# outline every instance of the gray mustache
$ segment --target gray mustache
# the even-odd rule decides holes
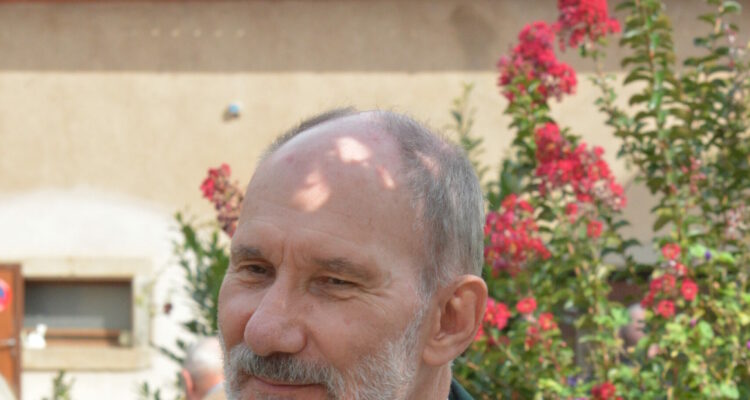
[[[246,379],[252,376],[286,384],[311,384],[324,385],[331,397],[342,390],[344,380],[338,372],[330,366],[304,361],[287,354],[274,354],[267,356],[260,356],[254,353],[248,346],[238,345],[231,349],[228,362],[230,367],[226,369],[229,375],[227,379],[238,389]]]

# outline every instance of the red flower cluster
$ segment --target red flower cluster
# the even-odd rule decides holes
[[[678,244],[670,243],[664,245],[661,250],[664,258],[670,261],[674,261],[680,256],[681,250],[680,246]]]
[[[538,319],[535,319],[529,315],[530,323],[526,330],[526,336],[524,343],[527,348],[530,348],[540,342],[541,342],[543,333],[549,331],[557,329],[558,325],[554,320],[554,315],[548,312],[539,315]],[[551,349],[552,341],[549,337],[542,343],[547,350]],[[534,309],[536,308],[536,304],[534,302]],[[532,311],[527,314],[530,314]]]
[[[208,175],[201,184],[200,188],[203,193],[203,196],[213,203],[217,213],[217,219],[221,225],[223,230],[230,236],[234,234],[243,198],[243,195],[237,184],[230,181],[231,171],[229,165],[223,164],[217,168],[212,168],[208,170]]]
[[[600,384],[593,387],[591,391],[594,400],[613,400],[616,393],[616,387],[610,382],[605,382]]]
[[[533,313],[536,309],[537,305],[536,300],[532,297],[528,297],[521,300],[516,304],[516,308],[519,313],[524,314],[529,314]]]
[[[540,21],[524,27],[519,35],[519,44],[513,49],[510,57],[505,56],[500,59],[498,66],[500,71],[499,86],[504,87],[503,94],[512,102],[514,98],[514,91],[509,88],[517,77],[524,77],[527,81],[536,80],[540,81],[537,90],[544,100],[552,96],[559,99],[563,93],[570,94],[574,92],[577,81],[575,71],[567,64],[559,61],[555,55],[553,42],[555,35],[554,27]],[[519,92],[525,93],[525,85],[516,88]]]
[[[538,322],[540,327],[543,331],[547,331],[558,328],[556,322],[554,322],[554,318],[553,314],[549,313],[543,313],[539,315]]]
[[[485,262],[492,267],[493,274],[497,274],[501,271],[507,271],[511,276],[515,276],[522,268],[527,261],[536,257],[546,259],[550,257],[550,253],[539,238],[535,236],[538,229],[533,217],[533,209],[528,202],[518,199],[514,193],[504,199],[499,212],[488,212],[484,232],[488,242],[484,248]]]
[[[491,298],[488,298],[487,305],[482,323],[475,337],[475,341],[482,339],[485,335],[485,327],[500,330],[504,329],[507,325],[508,320],[510,316],[510,313],[507,306],[503,302],[498,302]]]
[[[616,33],[620,31],[620,26],[617,20],[609,17],[606,0],[558,0],[558,8],[560,13],[556,26],[560,32],[560,45],[561,49],[565,48],[565,38],[567,35],[567,45],[570,47],[575,47],[583,43],[587,37],[592,43],[608,34],[612,33]]]
[[[548,190],[570,188],[579,202],[590,203],[597,201],[602,202],[614,210],[620,210],[625,206],[626,202],[623,188],[615,180],[606,161],[602,159],[603,149],[598,146],[589,151],[586,144],[581,144],[574,148],[561,134],[558,127],[555,123],[548,123],[538,129],[535,134],[537,166],[536,175],[541,178],[540,191],[543,196]],[[596,233],[596,229],[592,229],[588,234]]]
[[[675,313],[675,308],[674,299],[678,297],[677,290],[678,277],[682,278],[680,285],[679,292],[686,301],[691,302],[697,297],[699,289],[696,283],[692,279],[683,276],[687,273],[686,267],[682,264],[673,261],[679,256],[680,250],[679,246],[675,244],[669,244],[664,246],[662,250],[666,258],[670,259],[671,265],[673,265],[675,274],[671,273],[666,273],[663,275],[652,279],[649,286],[649,291],[641,303],[645,309],[654,305],[655,300],[659,299],[653,311],[664,318],[671,318]]]

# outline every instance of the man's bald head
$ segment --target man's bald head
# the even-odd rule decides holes
[[[416,212],[415,234],[423,234],[424,262],[422,273],[423,292],[430,293],[439,285],[446,285],[456,276],[464,274],[480,275],[482,266],[483,236],[483,202],[481,188],[472,166],[462,149],[408,116],[387,111],[377,111],[359,112],[349,108],[333,110],[306,120],[281,136],[268,148],[263,157],[264,161],[281,150],[287,145],[306,136],[311,140],[316,140],[314,136],[337,130],[353,137],[375,133],[384,134],[391,140],[399,177],[405,183],[412,208]],[[356,157],[357,146],[351,145],[348,157]],[[375,157],[389,157],[386,153]],[[389,177],[384,175],[385,184]]]

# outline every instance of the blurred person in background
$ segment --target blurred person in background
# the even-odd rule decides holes
[[[225,400],[223,365],[221,344],[216,337],[208,337],[201,339],[189,348],[181,372],[184,384],[186,397],[187,400]]]

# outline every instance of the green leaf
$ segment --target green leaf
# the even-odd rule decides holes
[[[726,398],[733,399],[739,399],[739,392],[735,382],[722,382],[719,387],[719,391],[722,396]]]
[[[724,1],[720,9],[722,15],[728,14],[731,13],[738,13],[741,11],[742,7],[737,1],[729,0],[725,0],[727,1]]]
[[[704,259],[706,251],[708,250],[706,247],[700,244],[695,244],[690,247],[688,251],[690,257],[694,259]]]
[[[719,252],[717,256],[717,260],[721,262],[729,264],[734,265],[736,264],[736,260],[734,256],[731,253],[727,252]]]

